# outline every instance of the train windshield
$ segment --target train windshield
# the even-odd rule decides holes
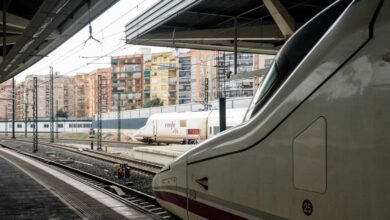
[[[283,83],[291,74],[309,52],[337,19],[350,3],[350,1],[337,1],[317,15],[298,30],[285,44],[278,53],[272,66],[266,76],[262,84],[254,96],[244,119],[246,121],[253,117],[265,104],[280,87]]]

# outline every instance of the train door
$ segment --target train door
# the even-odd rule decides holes
[[[157,120],[153,120],[152,122],[153,128],[153,137],[155,142],[157,142]]]

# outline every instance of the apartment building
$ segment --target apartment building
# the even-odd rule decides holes
[[[88,115],[90,107],[90,100],[91,96],[89,86],[90,88],[90,79],[89,74],[85,73],[79,73],[74,76],[75,85],[74,88],[75,108],[75,117],[85,117]]]
[[[88,106],[87,113],[88,111],[87,117],[94,117],[98,112],[98,97],[99,75],[101,80],[102,100],[102,112],[108,112],[112,110],[112,87],[111,80],[112,70],[109,66],[108,68],[100,68],[96,69],[88,74],[89,78],[89,88],[88,96],[89,94],[88,102],[89,100]]]
[[[218,92],[217,69],[216,65],[217,63],[217,57],[218,53],[216,51],[196,50],[190,50],[191,58],[191,102],[200,102],[202,103],[205,99],[206,95],[206,91],[207,91],[208,100],[213,100],[218,97],[217,90]],[[208,80],[208,89],[205,88],[206,81],[206,77]]]
[[[117,56],[111,57],[112,79],[111,77],[112,95],[112,110],[115,111],[117,110],[118,102],[122,109],[129,109],[138,108],[142,107],[144,103],[143,86],[144,79],[143,60],[143,55],[137,55]]]
[[[178,69],[178,77],[179,75],[178,82],[178,104],[182,104],[191,103],[191,53],[189,52],[185,52],[187,53],[183,53],[179,54],[178,60],[179,64]]]
[[[11,100],[10,101],[11,95],[11,80],[7,80],[9,81],[4,82],[1,84],[0,85],[0,120],[3,120],[7,118],[9,119],[12,117]]]
[[[172,52],[163,52],[161,53],[156,53],[152,54],[151,74],[150,78],[151,86],[151,90],[150,95],[151,99],[156,98],[156,97],[160,98],[164,105],[175,105],[178,101],[177,97],[178,79],[177,81],[178,63],[176,57]]]
[[[25,95],[28,106],[27,110],[29,119],[31,118],[33,113],[32,109],[33,97],[33,77],[37,77],[37,82],[38,86],[37,90],[38,100],[38,117],[50,117],[50,107],[49,103],[50,97],[50,88],[49,84],[50,76],[48,75],[30,75],[25,78],[24,85],[24,89],[27,90],[27,94]],[[75,116],[74,82],[74,78],[66,76],[59,75],[56,73],[54,77],[53,85],[54,105],[58,104],[58,108],[65,112],[70,116]],[[22,111],[20,108],[18,111]]]
[[[27,92],[25,88],[25,83],[23,82],[21,82],[16,84],[15,93],[15,116],[16,120],[24,120],[25,118],[25,109],[27,109],[27,105],[26,94]]]
[[[144,104],[149,102],[151,99],[151,72],[152,64],[151,60],[145,60],[144,65],[144,75],[143,92],[144,98],[143,96],[144,102]]]

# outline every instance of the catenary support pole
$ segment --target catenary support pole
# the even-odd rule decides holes
[[[8,104],[6,104],[5,109],[5,122],[6,120],[5,125],[5,136],[8,136]]]
[[[25,138],[27,138],[27,129],[28,113],[28,91],[26,87],[25,90],[25,97],[24,112],[24,116],[25,132]]]
[[[98,78],[98,105],[97,122],[97,150],[102,150],[102,82],[101,75],[99,75]]]
[[[54,85],[53,87],[54,82],[53,67],[51,66],[49,67],[50,71],[50,95],[49,99],[50,115],[50,142],[53,143],[54,141],[54,89]]]
[[[234,75],[238,74],[237,73],[238,57],[238,49],[237,51],[238,43],[238,22],[237,17],[235,17],[234,22]]]
[[[118,93],[118,97],[117,110],[117,119],[118,121],[117,120],[118,126],[117,141],[121,142],[121,93]]]
[[[209,91],[208,93],[209,85],[209,81],[207,80],[209,80],[206,76],[205,80],[204,91],[204,105],[205,105],[204,107],[205,111],[208,111],[208,99],[209,93],[208,95]]]
[[[24,119],[25,133],[24,131],[25,135],[24,133],[25,138],[27,138],[27,113],[28,115],[27,109],[28,105],[26,102],[24,105]]]
[[[11,88],[11,94],[12,110],[12,139],[13,139],[17,138],[15,136],[15,81],[13,76],[11,83],[12,83]]]
[[[38,102],[37,98],[38,94],[37,87],[37,77],[34,77],[33,80],[33,122],[34,126],[33,135],[33,152],[37,152],[38,150]]]
[[[56,138],[58,141],[58,100],[56,100]]]
[[[223,52],[222,56],[222,60],[221,64],[222,68],[222,72],[220,81],[222,85],[221,86],[220,90],[219,105],[219,112],[220,128],[220,132],[226,130],[226,100],[225,83],[226,73],[225,52]]]

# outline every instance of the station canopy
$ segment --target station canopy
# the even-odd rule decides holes
[[[215,0],[175,0],[165,1],[160,1],[126,25],[126,43],[131,44],[180,48],[201,49],[227,51],[234,51],[234,38],[237,36],[237,51],[242,52],[268,54],[275,54],[289,37],[302,25],[334,1],[330,0]]]
[[[32,65],[47,55],[85,26],[92,20],[98,16],[118,0],[7,0],[3,0],[0,4],[1,9],[0,20],[1,28],[0,26],[1,37],[0,41],[1,47],[0,53],[3,54],[3,50],[6,46],[6,59],[1,54],[0,61],[0,83],[6,81]],[[3,39],[4,33],[6,34],[6,42],[4,47]],[[6,16],[5,23],[3,18],[4,10]],[[6,32],[2,31],[5,24]]]

